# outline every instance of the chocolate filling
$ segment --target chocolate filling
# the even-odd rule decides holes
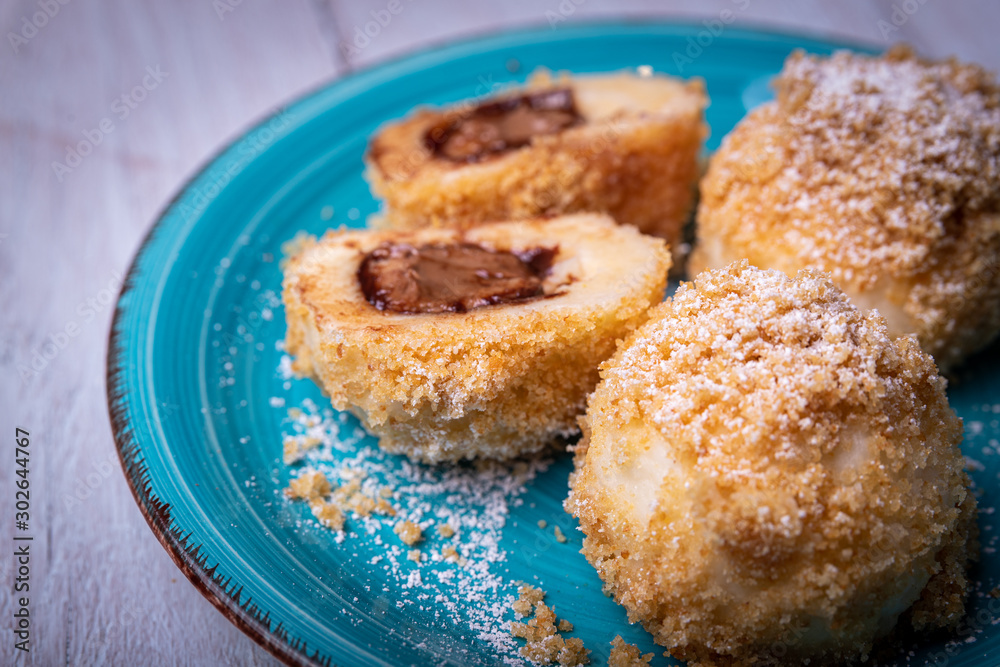
[[[457,162],[475,162],[489,156],[528,145],[534,136],[556,134],[583,121],[577,110],[572,90],[568,88],[558,88],[484,103],[465,113],[454,114],[428,129],[424,136],[425,145],[437,156]]]
[[[559,248],[537,248],[518,253],[491,250],[469,243],[414,246],[403,244],[384,243],[366,255],[358,270],[359,282],[366,299],[378,310],[402,313],[423,313],[464,312],[488,305],[508,303],[543,296],[542,283]]]

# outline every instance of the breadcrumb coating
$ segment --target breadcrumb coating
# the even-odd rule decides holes
[[[829,59],[793,53],[776,81],[777,99],[750,112],[724,140],[702,182],[698,218],[698,246],[692,259],[692,269],[720,268],[742,257],[763,268],[776,268],[792,275],[801,268],[823,269],[863,307],[879,307],[894,335],[913,332],[942,369],[950,367],[995,338],[1000,328],[1000,88],[994,76],[979,66],[951,60],[932,62],[919,59],[906,47],[896,47],[880,58],[839,51]]]
[[[742,665],[839,664],[867,655],[875,639],[891,630],[901,613],[913,606],[911,621],[917,628],[954,626],[962,614],[968,560],[975,555],[975,506],[959,449],[963,426],[949,406],[934,363],[912,338],[891,339],[879,313],[859,311],[825,275],[806,269],[793,280],[782,273],[752,268],[745,260],[722,270],[705,272],[661,305],[602,368],[602,381],[590,398],[566,509],[578,517],[585,535],[583,553],[597,570],[607,590],[677,658],[707,665]]]
[[[662,299],[671,258],[663,243],[602,216],[583,214],[548,220],[484,225],[469,230],[365,231],[332,232],[319,241],[306,241],[285,267],[284,298],[288,328],[286,348],[295,358],[293,369],[317,377],[337,410],[350,410],[379,438],[382,448],[432,463],[478,457],[504,459],[542,450],[558,438],[578,433],[576,419],[585,409],[586,396],[598,382],[598,365],[614,353],[615,344],[645,320],[649,307]],[[543,284],[544,296],[523,302],[482,307],[464,313],[400,314],[377,310],[364,298],[355,273],[365,254],[386,240],[416,244],[466,241],[499,250],[559,249]]]
[[[699,173],[698,154],[708,129],[701,118],[707,101],[701,80],[684,82],[663,76],[643,77],[623,73],[557,79],[537,74],[525,89],[531,91],[567,85],[573,89],[584,124],[554,134],[533,137],[530,144],[471,165],[436,158],[424,143],[424,134],[446,116],[475,108],[468,102],[440,110],[422,109],[405,119],[385,126],[372,140],[366,158],[366,175],[375,194],[386,201],[385,215],[373,221],[375,225],[403,229],[445,225],[466,227],[484,222],[583,212],[606,212],[621,224],[632,224],[644,232],[665,238],[675,247],[680,241],[682,226],[688,218]]]

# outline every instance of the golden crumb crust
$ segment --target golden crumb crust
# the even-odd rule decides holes
[[[891,339],[879,314],[859,311],[834,284],[818,272],[802,271],[794,280],[779,272],[759,270],[742,261],[722,270],[705,272],[660,306],[601,369],[602,380],[590,398],[566,507],[578,518],[585,535],[583,551],[617,601],[678,658],[706,665],[747,665],[840,664],[866,655],[876,638],[889,632],[906,609],[916,627],[954,626],[961,617],[967,587],[966,566],[975,553],[975,507],[959,450],[963,425],[950,408],[933,361],[911,338]]]
[[[422,109],[403,120],[385,126],[372,138],[366,158],[367,176],[374,193],[385,201],[385,215],[373,221],[380,226],[403,229],[445,225],[466,227],[488,221],[521,219],[588,211],[610,214],[619,223],[632,225],[677,245],[693,202],[693,193],[699,176],[698,155],[708,130],[702,118],[707,101],[701,81],[682,82],[663,76],[643,78],[628,73],[554,80],[542,76],[527,86],[529,91],[565,84],[573,88],[584,124],[551,135],[534,137],[529,145],[469,165],[435,157],[424,143],[424,133],[448,114],[469,113],[477,103],[468,102],[443,109]]]
[[[941,368],[948,368],[995,338],[1000,328],[1000,91],[994,76],[979,66],[951,61],[931,62],[918,59],[909,49],[898,47],[879,58],[839,52],[828,59],[793,53],[776,81],[777,99],[750,112],[722,142],[702,182],[698,217],[698,246],[692,259],[692,270],[722,267],[740,258],[793,275],[800,268],[823,269],[862,306],[880,308],[893,334],[914,333]]]
[[[583,412],[586,397],[598,381],[598,365],[615,351],[616,342],[644,321],[649,307],[662,299],[671,258],[663,242],[599,215],[582,214],[558,219],[490,224],[467,230],[442,229],[330,232],[320,241],[309,241],[286,263],[283,295],[288,325],[286,345],[298,373],[315,375],[336,409],[354,412],[387,450],[431,462],[481,457],[504,459],[538,451],[558,437],[577,433],[576,417]],[[542,285],[545,296],[522,302],[478,308],[465,313],[403,314],[379,311],[365,299],[356,274],[364,255],[386,241],[416,245],[467,242],[492,249],[519,252],[540,248],[558,248],[554,262]]]

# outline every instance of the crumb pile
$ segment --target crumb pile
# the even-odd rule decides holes
[[[365,551],[370,552],[359,565],[372,571],[381,570],[388,583],[371,592],[397,608],[433,613],[436,628],[468,627],[473,637],[485,643],[510,667],[526,664],[518,655],[518,645],[509,630],[515,585],[499,574],[508,556],[499,543],[511,506],[520,504],[525,484],[548,466],[549,460],[505,463],[491,462],[436,468],[393,458],[375,445],[347,414],[320,409],[308,398],[300,407],[288,408],[285,441],[296,443],[293,476],[284,493],[286,498],[307,503],[319,524],[336,532],[335,542],[358,558]],[[385,587],[394,582],[398,591]]]
[[[396,516],[395,508],[385,499],[393,494],[387,487],[383,487],[381,497],[374,497],[368,492],[362,491],[361,482],[365,473],[349,469],[342,471],[346,481],[334,489],[324,474],[315,470],[307,470],[297,478],[292,480],[285,492],[287,498],[307,501],[313,514],[322,525],[338,531],[342,529],[348,512],[360,517],[370,516],[373,512],[386,516]],[[400,521],[394,529],[406,544],[411,545],[420,540],[420,528],[410,521]]]
[[[579,519],[586,536],[583,551],[618,601],[678,658],[735,665],[772,665],[803,657],[840,663],[867,654],[876,636],[887,633],[906,610],[914,628],[953,627],[961,620],[967,587],[966,566],[975,553],[975,501],[963,470],[961,422],[951,410],[932,360],[910,338],[891,340],[878,313],[862,313],[822,274],[805,270],[794,280],[776,271],[760,271],[743,261],[724,270],[706,272],[662,305],[602,369],[602,381],[590,400],[567,506]]]
[[[557,619],[554,610],[544,603],[544,591],[523,583],[519,589],[519,598],[510,606],[519,617],[535,616],[524,622],[515,622],[511,624],[511,635],[527,640],[526,645],[520,648],[520,654],[534,663],[544,665],[556,664],[566,667],[589,664],[589,651],[585,648],[582,640],[576,637],[566,638],[560,633],[573,632],[573,625],[565,619]]]
[[[725,139],[704,178],[698,216],[699,247],[692,262],[699,268],[719,268],[744,257],[759,267],[779,269],[791,275],[803,267],[830,271],[835,282],[868,307],[878,306],[896,334],[914,332],[940,365],[948,365],[988,343],[1000,330],[1000,147],[1000,89],[993,75],[979,66],[955,61],[926,62],[904,48],[895,48],[882,58],[839,52],[829,59],[793,53],[776,82],[777,100],[751,111]]]

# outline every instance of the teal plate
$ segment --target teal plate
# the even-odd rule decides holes
[[[616,24],[536,29],[486,37],[414,55],[334,82],[265,120],[224,151],[189,182],[156,223],[131,267],[114,319],[108,359],[109,406],[120,458],[136,500],[154,533],[184,573],[232,622],[288,664],[391,665],[486,665],[519,663],[516,642],[501,627],[519,579],[542,586],[559,616],[572,622],[596,664],[605,664],[615,634],[655,654],[654,664],[671,664],[638,625],[628,625],[624,611],[602,593],[599,579],[580,554],[580,532],[561,508],[571,464],[568,457],[507,467],[430,469],[381,453],[352,417],[334,412],[312,381],[291,378],[281,344],[286,329],[280,302],[281,245],[301,230],[318,235],[331,226],[359,226],[377,207],[362,177],[365,142],[381,122],[403,116],[419,103],[439,104],[489,94],[543,66],[577,72],[609,71],[646,65],[664,73],[704,77],[711,99],[709,150],[752,106],[768,98],[767,82],[794,48],[827,55],[836,45],[809,39],[741,30],[657,24]],[[987,595],[1000,581],[992,508],[1000,467],[1000,395],[994,350],[972,363],[949,391],[953,404],[966,422],[966,451],[980,496],[983,554],[969,616],[956,636],[915,640],[882,664],[997,665],[1000,652],[1000,600]],[[363,471],[367,488],[392,487],[398,514],[426,526],[421,563],[411,561],[387,517],[349,517],[345,534],[319,527],[305,506],[282,498],[289,480],[309,466],[336,478]],[[293,466],[281,461],[283,442],[315,445]],[[445,521],[458,528],[458,535],[447,541],[434,528]],[[442,549],[457,545],[463,565],[442,560]],[[556,540],[556,526],[568,539]]]

